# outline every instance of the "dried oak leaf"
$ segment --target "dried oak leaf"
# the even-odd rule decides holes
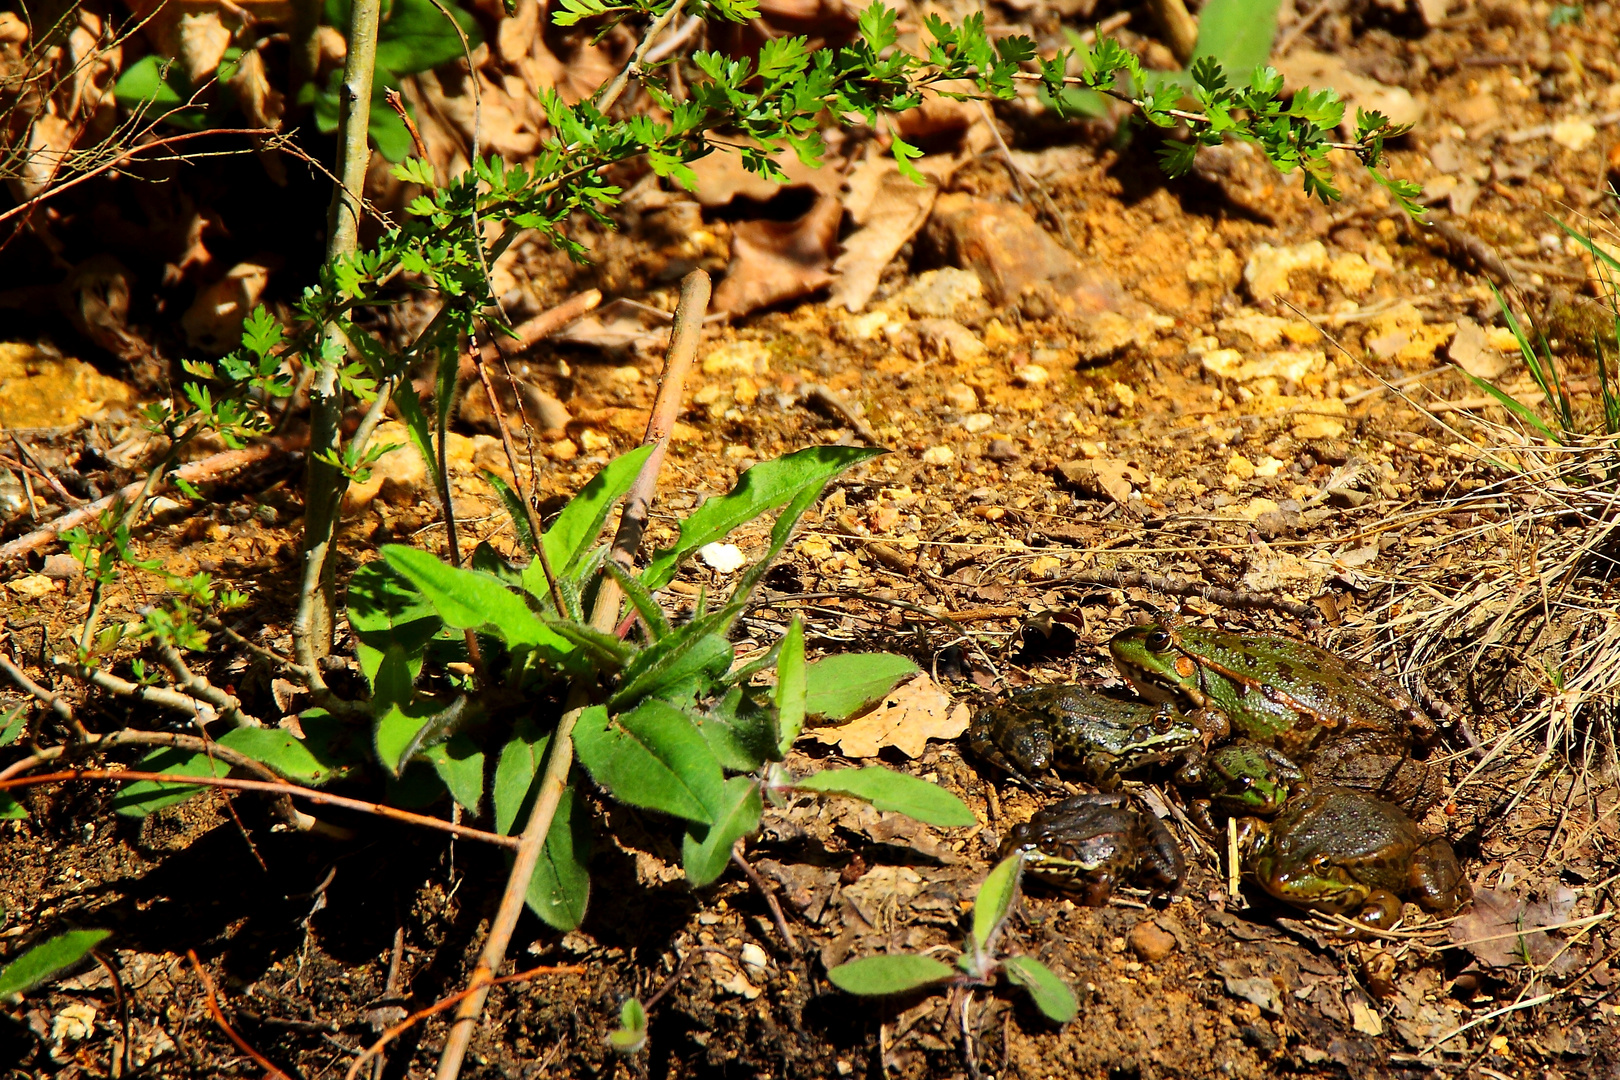
[[[891,746],[907,757],[914,758],[921,756],[928,738],[944,740],[957,738],[967,730],[970,709],[964,704],[955,703],[926,675],[920,674],[892,690],[875,709],[841,726],[810,729],[805,734],[825,743],[837,744],[845,755],[854,758],[874,758],[883,747]]]

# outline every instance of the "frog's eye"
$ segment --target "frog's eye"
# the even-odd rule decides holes
[[[1147,635],[1144,639],[1144,644],[1149,650],[1157,652],[1163,650],[1171,644],[1171,635],[1163,630],[1155,630]]]
[[[1168,733],[1172,728],[1174,721],[1170,714],[1166,711],[1160,711],[1156,715],[1153,721],[1153,727],[1155,731],[1161,734]]]

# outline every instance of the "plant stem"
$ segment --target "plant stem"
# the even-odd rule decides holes
[[[629,571],[643,534],[661,466],[666,455],[669,438],[684,398],[684,385],[699,343],[704,319],[711,292],[711,281],[706,273],[697,269],[683,278],[664,370],[642,445],[655,444],[627,497],[609,557]],[[592,614],[592,624],[605,632],[614,629],[623,592],[613,577],[603,577]]]
[[[583,681],[571,691],[568,710],[564,713],[551,740],[546,770],[541,780],[535,804],[519,840],[511,872],[488,937],[468,985],[469,993],[458,1007],[438,1065],[437,1080],[456,1080],[479,1016],[526,902],[528,885],[537,864],[554,815],[567,786],[567,777],[573,761],[571,733],[589,697]]]
[[[296,656],[300,664],[313,670],[318,660],[331,652],[335,577],[329,555],[344,479],[340,470],[321,456],[337,450],[343,393],[338,381],[339,352],[322,347],[311,387],[310,453],[307,466],[304,549],[305,571],[294,630]],[[340,182],[334,189],[328,217],[327,266],[356,252],[365,178],[370,156],[368,129],[381,0],[353,0],[338,132],[341,157]],[[333,324],[322,329],[321,345],[341,334]]]
[[[571,732],[589,700],[592,682],[581,679],[572,686],[567,707],[551,740],[546,767],[533,809],[523,831],[509,878],[483,951],[469,981],[469,993],[458,1008],[438,1064],[436,1080],[456,1080],[491,985],[502,962],[526,900],[528,886],[567,783],[573,760]],[[684,396],[684,383],[696,351],[710,293],[710,280],[704,271],[693,271],[683,281],[664,372],[645,438],[660,444],[643,466],[627,499],[613,545],[613,556],[628,564],[639,542],[669,436]],[[617,620],[622,594],[612,576],[603,575],[590,622],[597,630],[612,631]],[[639,525],[632,514],[639,497]]]

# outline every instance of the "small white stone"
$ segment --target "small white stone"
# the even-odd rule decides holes
[[[699,548],[699,557],[709,567],[721,573],[730,573],[735,571],[746,563],[746,558],[735,544],[711,543]]]
[[[956,456],[951,448],[947,446],[940,445],[931,447],[924,451],[921,459],[924,464],[934,466],[945,466],[953,463]]]
[[[612,382],[624,385],[634,385],[642,379],[642,372],[635,366],[621,366],[613,369],[611,373]]]
[[[965,413],[972,412],[978,408],[978,397],[974,390],[965,384],[959,382],[948,385],[944,391],[944,399],[946,404],[959,411]]]
[[[770,961],[768,956],[760,946],[751,941],[742,945],[739,951],[740,958],[745,965],[751,968],[763,970],[768,967]]]
[[[1596,128],[1590,123],[1584,120],[1567,120],[1554,125],[1551,132],[1552,141],[1574,152],[1584,150],[1595,138],[1597,134]]]
[[[1048,372],[1043,366],[1035,364],[1029,364],[1018,367],[1013,373],[1016,381],[1028,388],[1036,388],[1048,383],[1050,376]]]
[[[975,434],[986,430],[993,426],[995,420],[990,414],[983,412],[974,412],[963,418],[962,425],[967,432]]]

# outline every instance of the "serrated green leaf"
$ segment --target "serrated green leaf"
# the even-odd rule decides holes
[[[0,970],[0,1001],[9,1001],[16,998],[77,964],[112,933],[105,930],[76,930],[57,935],[30,949]]]
[[[944,827],[964,827],[976,824],[977,820],[970,809],[953,793],[937,785],[878,766],[855,769],[832,769],[819,772],[795,781],[795,788],[827,794],[839,794],[867,801],[880,810],[899,812],[928,824]]]
[[[597,783],[622,802],[670,814],[707,825],[714,824],[723,803],[724,782],[722,767],[689,717],[661,701],[650,700],[610,720],[606,708],[598,705],[584,711],[577,722],[574,737],[577,757]]]
[[[683,866],[691,887],[701,888],[718,879],[728,865],[735,841],[753,833],[758,827],[764,810],[758,781],[750,777],[738,776],[726,781],[722,804],[713,825],[689,827],[683,841]]]
[[[1040,1011],[1050,1019],[1061,1024],[1074,1020],[1078,1012],[1078,1003],[1070,987],[1046,966],[1033,958],[1025,956],[1014,956],[1004,960],[1002,966],[1011,980],[1024,988]]]
[[[864,996],[884,996],[902,993],[954,978],[956,973],[952,967],[930,957],[915,955],[886,955],[868,957],[838,965],[828,971],[828,978],[834,985],[848,993]]]
[[[847,653],[825,657],[809,664],[805,673],[806,689],[804,708],[806,715],[835,721],[846,719],[877,703],[902,680],[918,673],[920,669],[907,658],[885,653]]]

